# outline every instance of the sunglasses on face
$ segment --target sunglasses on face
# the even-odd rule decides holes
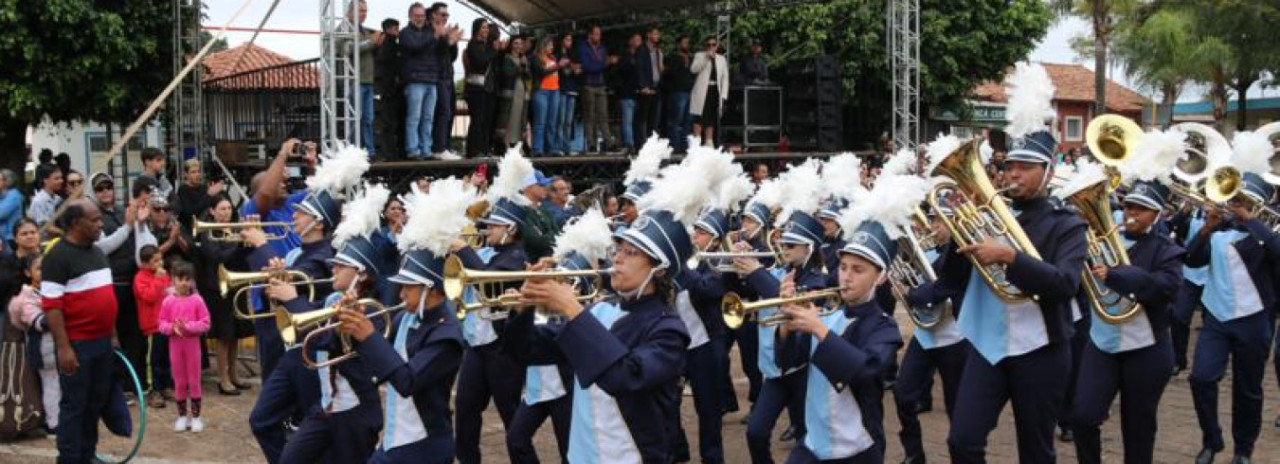
[[[152,211],[157,212],[167,212],[171,209],[167,207],[151,207]]]
[[[83,180],[70,180],[69,182],[68,180],[68,185],[73,187],[77,187],[83,184]]]
[[[790,243],[783,243],[782,246],[786,249],[792,249],[797,248],[801,246],[800,244]]]
[[[94,190],[96,192],[100,192],[114,189],[114,186],[111,184],[100,184],[96,186],[95,185]]]

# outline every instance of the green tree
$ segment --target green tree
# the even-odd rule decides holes
[[[170,79],[172,45],[171,4],[151,0],[45,0],[34,2],[19,0],[0,0],[0,54],[0,62],[8,64],[0,68],[0,166],[20,172],[26,160],[24,142],[27,125],[38,124],[45,116],[56,122],[78,121],[127,122],[137,115]]]
[[[1247,126],[1247,90],[1262,78],[1266,72],[1280,68],[1280,43],[1277,39],[1276,25],[1280,23],[1280,4],[1275,1],[1237,0],[1220,0],[1209,2],[1183,0],[1168,3],[1168,7],[1185,9],[1196,15],[1199,33],[1208,39],[1219,41],[1226,52],[1213,55],[1210,97],[1215,100],[1215,118],[1220,119],[1225,112],[1227,89],[1232,90],[1239,101],[1236,130],[1245,130]],[[1217,99],[1222,101],[1223,113],[1218,113]]]
[[[1083,44],[1092,45],[1094,62],[1095,92],[1094,111],[1099,114],[1106,112],[1106,102],[1105,93],[1110,50],[1113,46],[1112,42],[1118,25],[1122,24],[1141,6],[1142,0],[1047,0],[1053,10],[1060,14],[1073,14],[1089,21],[1091,26],[1091,36],[1084,41],[1073,44],[1077,48]]]
[[[1161,104],[1172,105],[1179,97],[1186,83],[1196,81],[1213,81],[1213,70],[1223,66],[1221,57],[1229,57],[1231,52],[1226,44],[1214,37],[1200,36],[1196,17],[1192,12],[1178,8],[1158,7],[1136,15],[1119,31],[1115,41],[1116,59],[1126,63],[1128,77],[1143,87],[1158,91],[1161,95]]]

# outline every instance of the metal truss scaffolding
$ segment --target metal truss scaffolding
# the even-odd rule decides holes
[[[167,133],[170,153],[178,152],[178,162],[169,164],[175,171],[175,179],[181,179],[182,159],[204,159],[206,142],[201,67],[197,66],[184,77],[176,90],[170,98],[171,130]],[[173,56],[173,74],[178,75],[192,55],[203,47],[200,24],[202,9],[201,0],[173,0],[174,39]]]
[[[320,0],[321,35],[320,74],[321,144],[323,150],[333,150],[342,142],[359,146],[361,142],[359,127],[360,116],[359,99],[359,77],[358,28],[348,13],[352,11],[355,0]]]
[[[887,28],[893,81],[892,94],[892,122],[893,138],[895,149],[908,148],[915,148],[920,142],[921,121],[920,116],[920,48],[919,25],[919,0],[888,0]]]

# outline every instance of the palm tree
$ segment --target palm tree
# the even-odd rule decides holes
[[[1136,10],[1141,0],[1047,0],[1051,8],[1060,15],[1074,14],[1090,21],[1092,28],[1092,42],[1094,50],[1095,96],[1095,114],[1101,114],[1106,112],[1105,90],[1107,81],[1106,73],[1108,61],[1108,53],[1117,18],[1126,16]]]

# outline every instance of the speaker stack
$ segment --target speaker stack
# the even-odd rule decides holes
[[[804,149],[824,151],[839,151],[844,149],[842,110],[842,85],[840,65],[836,57],[828,55],[792,64],[794,71],[788,75],[786,130],[790,146],[794,149]]]

